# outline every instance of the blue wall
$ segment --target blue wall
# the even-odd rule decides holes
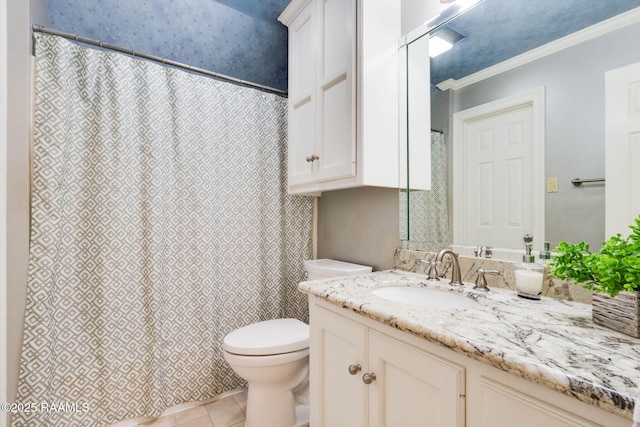
[[[141,52],[158,56],[234,77],[284,90],[287,90],[287,28],[277,21],[277,17],[291,0],[56,0],[48,0],[49,14],[52,28]]]

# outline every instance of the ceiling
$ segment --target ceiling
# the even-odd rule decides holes
[[[453,49],[431,60],[431,82],[436,84],[451,78],[459,79],[515,56],[640,6],[640,0],[483,0],[485,1],[449,22],[446,26],[465,36]]]
[[[217,2],[225,5],[240,12],[259,20],[275,22],[281,13],[292,0],[222,0],[214,0]]]

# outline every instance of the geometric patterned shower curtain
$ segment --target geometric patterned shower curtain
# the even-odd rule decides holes
[[[36,402],[37,410],[14,414],[13,426],[101,426],[137,416],[158,416],[165,408],[188,401],[202,400],[244,384],[222,360],[222,338],[234,329],[253,322],[284,316],[308,321],[305,297],[295,289],[302,277],[302,261],[311,257],[312,198],[286,195],[286,99],[118,54],[84,47],[58,37],[36,33],[36,99],[31,245],[25,335],[17,402]]]
[[[400,203],[401,207],[401,236],[409,241],[405,243],[406,249],[431,251],[437,252],[451,244],[448,201],[447,142],[443,132],[431,130],[431,190],[418,190],[401,193]]]

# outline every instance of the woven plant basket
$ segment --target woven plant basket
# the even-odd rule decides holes
[[[636,338],[640,337],[640,292],[628,292],[624,291],[612,298],[605,294],[594,293],[593,298],[592,315],[594,323],[598,324],[622,333]]]

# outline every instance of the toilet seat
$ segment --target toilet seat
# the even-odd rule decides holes
[[[223,341],[223,348],[226,352],[238,355],[255,356],[263,356],[294,352],[305,349],[309,347],[309,326],[306,324],[296,319],[274,319],[248,325],[238,329],[226,335]]]
[[[227,351],[223,351],[224,359],[231,365],[235,367],[251,367],[255,368],[264,367],[273,367],[293,362],[308,357],[309,353],[309,348],[292,352],[273,355],[262,355],[258,356],[234,354]]]

